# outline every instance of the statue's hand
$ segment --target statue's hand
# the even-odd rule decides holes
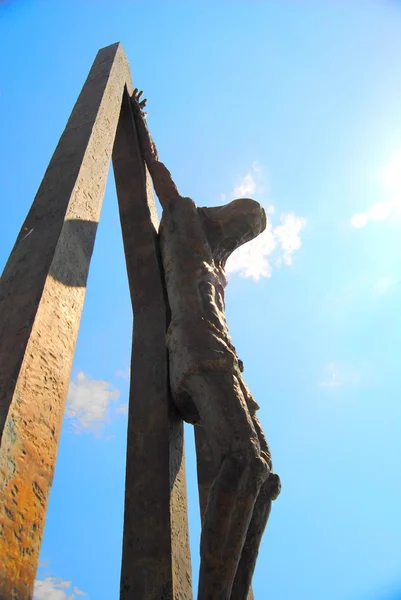
[[[143,109],[145,108],[147,101],[147,99],[145,98],[141,100],[141,97],[143,93],[143,91],[139,91],[138,88],[135,88],[132,96],[131,97],[132,104],[135,111],[145,117],[146,119],[147,113],[145,113]]]

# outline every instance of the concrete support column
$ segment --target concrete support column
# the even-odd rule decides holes
[[[56,461],[58,442],[85,293],[87,276],[112,153],[134,317],[134,327],[128,435],[121,599],[126,600],[188,600],[192,599],[184,463],[183,426],[171,403],[169,395],[165,335],[168,316],[157,238],[157,217],[151,189],[140,154],[129,102],[132,86],[128,63],[121,45],[115,43],[99,52],[56,149],[0,280],[0,600],[30,600],[32,596],[49,495]]]

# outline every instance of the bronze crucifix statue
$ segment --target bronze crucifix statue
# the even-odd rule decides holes
[[[120,600],[192,600],[182,420],[195,424],[200,502],[202,515],[201,558],[198,600],[250,600],[250,586],[261,539],[273,501],[280,492],[280,479],[273,472],[269,448],[255,413],[258,407],[242,377],[243,366],[230,339],[224,313],[225,261],[236,248],[260,234],[266,228],[266,216],[260,204],[244,197],[221,207],[198,208],[190,198],[181,197],[168,170],[159,160],[142,111],[146,102],[133,87],[127,58],[119,42],[99,51],[59,141],[0,278],[0,532],[0,600],[28,600],[32,598],[56,456],[89,269],[111,159],[113,164],[128,279],[134,318],[129,399]],[[149,177],[149,172],[164,211],[159,228]]]
[[[198,600],[247,600],[262,535],[268,519],[272,502],[280,492],[280,479],[273,471],[270,450],[256,414],[258,407],[242,376],[243,366],[230,339],[224,312],[225,262],[234,250],[262,233],[266,226],[266,215],[260,203],[248,198],[237,199],[224,206],[198,208],[192,199],[180,195],[169,171],[159,159],[155,145],[150,135],[143,110],[147,101],[141,99],[142,93],[135,89],[131,101],[141,151],[163,210],[159,233],[160,247],[171,317],[166,340],[169,357],[170,388],[173,401],[181,417],[187,422],[202,427],[213,455],[218,474],[210,489],[206,509],[203,516],[200,552],[201,558]]]

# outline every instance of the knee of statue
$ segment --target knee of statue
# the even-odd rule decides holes
[[[269,466],[262,456],[258,454],[253,446],[249,446],[251,447],[232,453],[229,458],[236,476],[240,477],[246,472],[250,475],[250,479],[258,488],[268,479],[270,472]]]
[[[268,463],[262,455],[259,455],[253,464],[253,471],[255,479],[257,482],[263,485],[270,476],[271,471],[270,467]]]
[[[272,460],[270,452],[268,448],[268,446],[266,449],[261,451],[261,455],[262,457],[266,462],[269,468],[269,472],[271,472],[273,468],[272,465]]]

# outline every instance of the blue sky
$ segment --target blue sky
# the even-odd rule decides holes
[[[245,191],[269,209],[269,230],[252,246],[232,258],[227,293],[227,314],[232,338],[245,364],[245,377],[261,408],[260,414],[283,485],[264,538],[254,581],[255,599],[400,600],[401,522],[399,515],[401,491],[401,409],[399,399],[401,259],[401,88],[399,61],[401,53],[401,3],[394,1],[315,0],[221,2],[105,0],[16,0],[0,3],[0,264],[4,264],[98,48],[121,40],[130,62],[134,83],[146,90],[150,126],[161,156],[174,175],[181,192],[202,205],[217,204]],[[42,549],[35,600],[118,599],[121,547],[127,400],[132,320],[112,173],[109,178],[91,269]],[[190,527],[194,577],[197,581],[199,525],[191,428],[186,429]]]

